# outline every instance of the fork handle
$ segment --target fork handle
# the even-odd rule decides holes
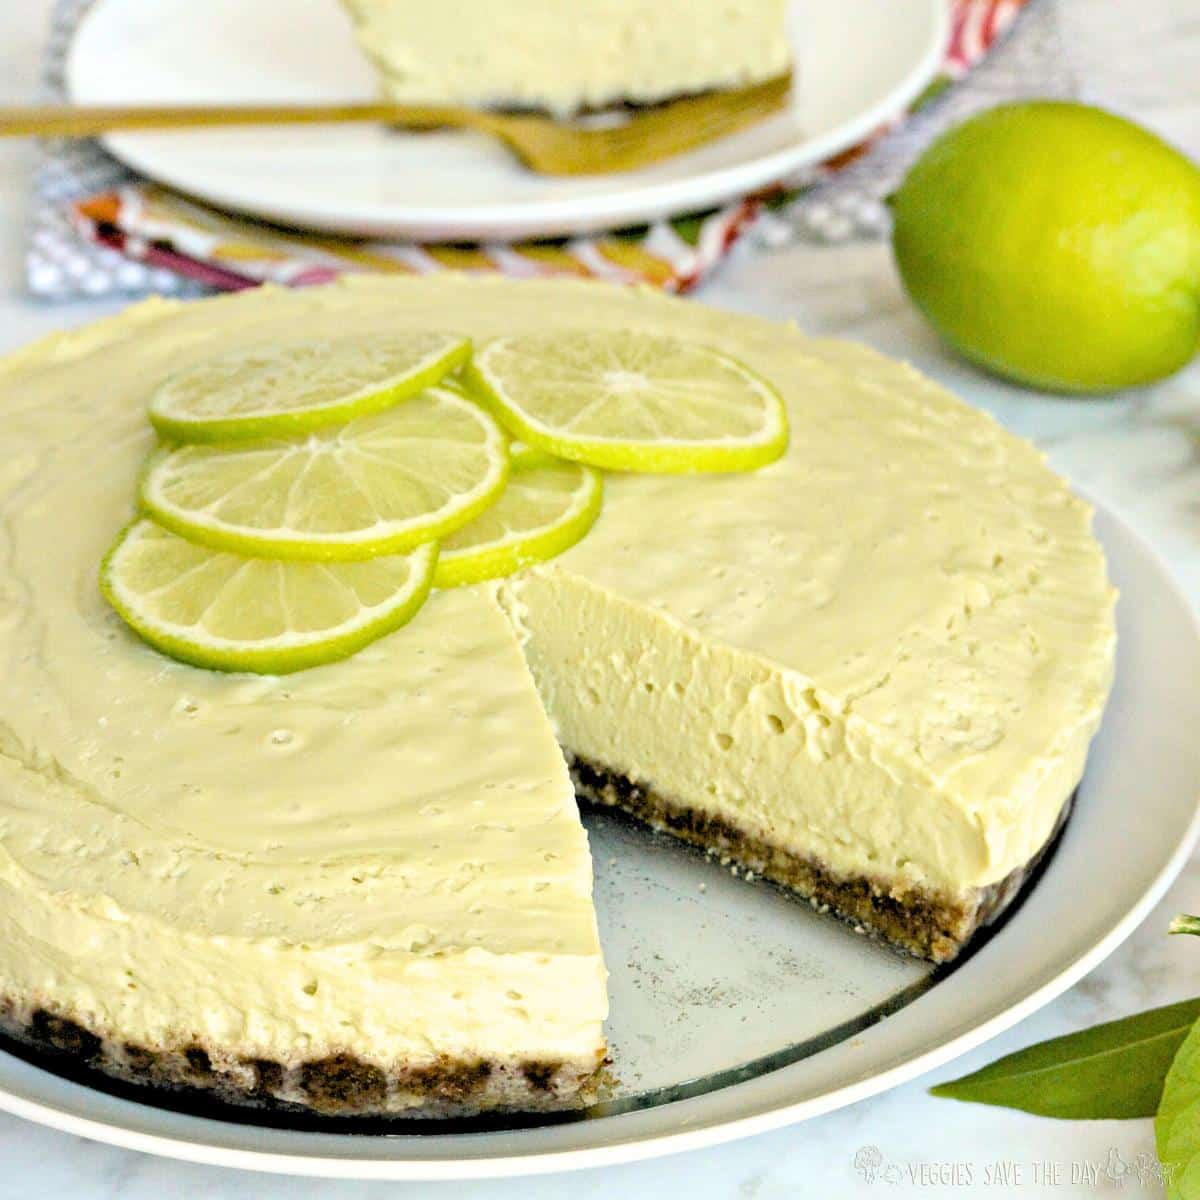
[[[187,130],[229,126],[369,122],[391,123],[411,128],[431,128],[441,126],[472,127],[492,132],[497,115],[456,108],[399,105],[382,101],[316,105],[150,106],[32,106],[0,107],[0,137],[90,137],[110,132],[134,130]]]

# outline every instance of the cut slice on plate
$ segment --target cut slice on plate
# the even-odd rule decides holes
[[[107,600],[132,629],[155,648],[180,661],[215,670],[284,674],[344,658],[409,621],[421,607],[431,587],[437,559],[437,543],[426,543],[407,555],[384,556],[365,561],[324,563],[250,558],[193,544],[143,518],[124,529],[102,563],[99,585]]]
[[[525,566],[554,557],[579,541],[590,529],[601,509],[602,485],[600,474],[587,466],[563,461],[547,461],[542,452],[525,450],[513,455],[513,471],[499,501],[442,542],[434,585],[442,589],[509,575]]]
[[[786,450],[788,431],[783,403],[774,388],[741,363],[709,348],[667,336],[628,331],[603,331],[498,338],[482,347],[465,369],[465,376],[514,435],[533,446],[558,456],[614,470],[665,473],[723,472],[755,469],[775,460]]]
[[[143,475],[140,498],[144,510],[160,524],[193,541],[237,553],[282,558],[342,560],[405,552],[418,544],[440,537],[473,519],[500,495],[509,471],[507,437],[480,405],[443,388],[433,388],[396,406],[336,428],[317,430],[305,437],[212,445],[185,445],[155,453]]]
[[[296,435],[382,410],[433,385],[469,358],[470,340],[453,334],[430,332],[401,332],[253,347],[209,360],[169,376],[154,392],[149,403],[149,418],[161,435],[178,441],[202,442]]]

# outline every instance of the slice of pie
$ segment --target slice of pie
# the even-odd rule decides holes
[[[791,52],[785,29],[786,0],[577,0],[549,5],[542,0],[448,0],[432,5],[414,0],[342,0],[353,18],[361,47],[378,68],[386,94],[399,102],[544,110],[560,116],[627,103],[645,104],[710,90],[743,87],[782,75],[789,70]]]
[[[122,1077],[212,1089],[229,1100],[345,1113],[554,1108],[588,1101],[604,1059],[605,975],[591,900],[591,868],[567,764],[581,793],[730,858],[913,953],[944,962],[1009,901],[1063,819],[1108,692],[1114,653],[1113,594],[1088,511],[1029,445],[908,368],[855,345],[807,339],[784,326],[603,284],[438,278],[353,281],[292,292],[264,289],[197,303],[149,301],[110,321],[44,341],[0,364],[7,455],[0,476],[0,994],[5,1028]],[[604,509],[590,535],[558,559],[496,584],[436,594],[410,625],[345,661],[280,678],[212,673],[167,660],[133,636],[98,595],[96,564],[124,520],[151,437],[143,407],[166,373],[245,346],[400,327],[492,335],[591,328],[652,330],[704,343],[741,359],[779,387],[790,411],[789,452],[764,470],[726,477],[608,476]]]

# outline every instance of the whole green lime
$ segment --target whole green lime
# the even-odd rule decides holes
[[[1103,391],[1147,383],[1170,374],[1189,361],[1200,343],[1200,169],[1148,131],[1110,113],[1074,103],[1033,102],[1000,106],[972,118],[939,139],[919,159],[892,200],[894,221],[893,250],[902,279],[913,300],[947,341],[969,359],[1004,376],[1042,388],[1074,392]]]

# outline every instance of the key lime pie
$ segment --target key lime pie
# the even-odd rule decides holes
[[[559,116],[626,103],[644,104],[711,90],[746,87],[787,73],[792,55],[785,28],[786,0],[575,0],[551,5],[541,0],[444,0],[436,6],[414,0],[342,0],[354,22],[360,46],[378,68],[385,92],[394,100],[407,103],[545,110]]]
[[[1009,901],[1062,822],[1108,693],[1114,653],[1113,594],[1087,509],[1028,445],[905,366],[855,345],[806,338],[784,325],[593,282],[522,282],[444,277],[353,281],[300,291],[260,290],[189,304],[154,299],[98,325],[47,339],[0,364],[7,455],[1,468],[0,989],[6,1030],[125,1079],[199,1088],[231,1101],[342,1113],[447,1113],[574,1106],[593,1098],[605,1059],[606,975],[592,902],[592,867],[575,797],[615,807],[771,879],[909,952],[944,962]]]

